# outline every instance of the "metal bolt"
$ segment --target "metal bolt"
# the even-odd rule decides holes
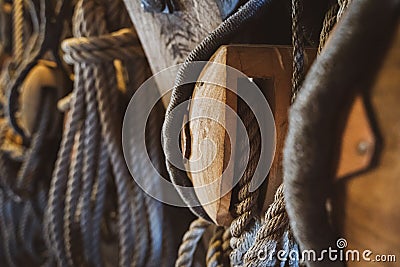
[[[363,140],[359,142],[357,146],[357,151],[359,155],[364,155],[368,152],[370,147],[370,143],[367,141]]]

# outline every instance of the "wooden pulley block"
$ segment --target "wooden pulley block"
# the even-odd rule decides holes
[[[233,176],[234,168],[228,169],[228,160],[236,157],[236,145],[242,140],[237,140],[235,134],[226,135],[228,131],[235,133],[234,129],[238,124],[237,118],[231,116],[227,109],[238,111],[238,98],[236,94],[226,88],[229,84],[237,82],[232,80],[224,70],[217,72],[208,64],[203,70],[198,81],[220,79],[220,85],[200,82],[196,84],[193,94],[188,116],[190,136],[183,135],[182,143],[190,148],[184,146],[188,160],[187,167],[188,175],[192,182],[197,196],[204,209],[212,220],[218,225],[229,226],[234,216],[232,211],[234,203],[237,197],[233,195],[234,189],[228,192],[224,191],[228,183],[234,181],[228,176]],[[291,46],[244,45],[221,46],[209,61],[211,62],[223,64],[238,70],[253,80],[261,90],[269,105],[274,117],[276,130],[275,155],[269,173],[262,186],[259,202],[260,215],[265,212],[273,200],[277,188],[282,182],[282,152],[287,129],[288,110],[290,106],[291,94],[292,65],[293,59]],[[365,141],[373,147],[375,142],[362,101],[358,97],[352,106],[350,115],[347,121],[345,139],[342,148],[344,154],[342,158],[343,162],[337,172],[339,177],[344,177],[351,173],[357,172],[369,164],[372,156],[373,148],[358,157],[352,158],[347,156],[347,152],[355,147],[358,142]],[[316,55],[316,49],[306,49],[305,61],[308,69]],[[210,184],[214,185],[206,191],[197,189]],[[198,170],[199,162],[203,162],[208,168]],[[210,99],[210,103],[195,100],[204,98]],[[227,105],[213,105],[215,100]],[[220,117],[219,122],[206,118]]]
[[[56,102],[56,97],[60,97],[64,91],[66,86],[66,82],[65,77],[62,71],[55,62],[44,60],[39,60],[38,64],[29,72],[21,87],[20,104],[20,115],[19,115],[21,127],[28,137],[32,135],[35,129],[40,114],[43,92],[44,89],[49,90],[54,90],[54,97]],[[54,110],[56,113],[56,104]]]

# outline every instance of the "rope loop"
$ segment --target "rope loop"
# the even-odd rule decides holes
[[[98,63],[112,61],[116,59],[125,60],[137,57],[144,57],[144,53],[137,39],[137,37],[133,30],[125,28],[115,32],[98,36],[74,38],[66,39],[61,45],[64,52],[65,52],[64,59],[68,64],[81,63]]]

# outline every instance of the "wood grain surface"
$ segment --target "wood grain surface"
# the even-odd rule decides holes
[[[156,13],[149,13],[144,11],[140,4],[140,0],[124,0],[125,3],[140,39],[149,62],[152,72],[156,73],[164,69],[183,62],[192,49],[198,44],[212,31],[222,22],[219,10],[214,0],[204,0],[200,1],[194,0],[185,0],[179,1],[181,11],[177,11],[172,14]],[[172,84],[175,79],[176,73],[171,73],[168,75],[163,75],[163,80],[159,77],[156,83]],[[164,103],[169,102],[165,99]]]

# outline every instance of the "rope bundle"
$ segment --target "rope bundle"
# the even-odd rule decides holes
[[[0,266],[17,266],[34,265],[39,266],[51,262],[52,256],[47,253],[47,248],[45,244],[42,220],[46,204],[47,192],[53,164],[55,159],[61,125],[55,122],[55,110],[57,93],[54,88],[40,88],[41,98],[38,114],[43,114],[34,121],[35,126],[29,138],[24,140],[10,127],[6,109],[9,104],[8,97],[12,89],[19,91],[26,73],[36,64],[41,39],[37,33],[38,29],[43,26],[43,20],[39,18],[43,11],[44,5],[35,6],[33,1],[14,1],[12,14],[13,22],[12,29],[6,29],[12,36],[1,36],[8,39],[13,39],[13,57],[3,63],[0,81],[0,97],[1,107],[0,130],[0,234],[1,238],[0,249]],[[20,103],[17,97],[15,102]],[[3,8],[3,0],[0,7]]]
[[[129,26],[128,16],[119,14],[125,11],[120,1],[107,1],[79,0],[76,6],[73,21],[73,34],[75,38],[67,40],[62,44],[67,62],[74,63],[75,80],[67,120],[50,190],[46,220],[49,246],[56,257],[58,266],[86,265],[101,266],[105,264],[104,252],[101,245],[105,235],[103,225],[108,225],[109,236],[114,237],[114,227],[118,229],[115,237],[118,243],[119,266],[155,266],[168,263],[172,253],[166,248],[169,241],[165,236],[165,226],[163,220],[162,205],[145,194],[133,181],[126,166],[120,145],[121,125],[121,111],[119,107],[121,103],[120,92],[117,87],[116,69],[113,62],[116,58],[125,63],[143,54],[135,35],[130,29],[123,29],[110,34],[110,30],[116,30],[120,27]],[[116,207],[109,207],[106,200],[111,196],[117,199]],[[140,164],[140,160],[136,156],[134,164]]]
[[[1,78],[3,112],[1,120],[0,187],[0,265],[15,266],[31,264],[38,266],[171,266],[176,252],[176,240],[180,233],[179,229],[173,231],[177,236],[171,234],[171,220],[167,212],[180,219],[180,224],[185,225],[187,214],[163,205],[145,194],[133,181],[122,155],[121,142],[122,115],[129,98],[151,73],[122,1],[101,0],[61,1],[58,15],[51,17],[53,5],[44,0],[39,1],[36,7],[31,0],[25,0],[23,24],[30,13],[32,36],[23,35],[23,44],[15,47],[26,51],[14,51],[25,55],[20,59],[14,58],[12,64],[7,64]],[[63,65],[58,56],[60,47],[58,40],[69,35],[69,28],[57,27],[66,24],[68,9],[74,9],[72,38],[64,41],[62,46],[65,61],[74,65],[74,89],[63,101],[62,107],[67,113],[64,130],[57,161],[53,170],[60,134],[49,136],[55,126],[53,116],[56,112],[56,99],[61,96],[43,88],[37,125],[31,136],[25,136],[18,124],[20,87],[28,73],[49,49],[55,54],[57,65]],[[148,166],[143,167],[142,159],[149,156],[156,169],[165,174],[165,166],[159,138],[164,112],[162,104],[158,103],[150,115],[147,125],[149,138],[146,142],[148,151],[138,151],[135,144],[144,140],[132,140],[129,163],[138,175],[145,177],[148,187],[159,188],[149,175]],[[20,8],[14,19],[20,22]],[[53,28],[49,35],[49,25]]]

